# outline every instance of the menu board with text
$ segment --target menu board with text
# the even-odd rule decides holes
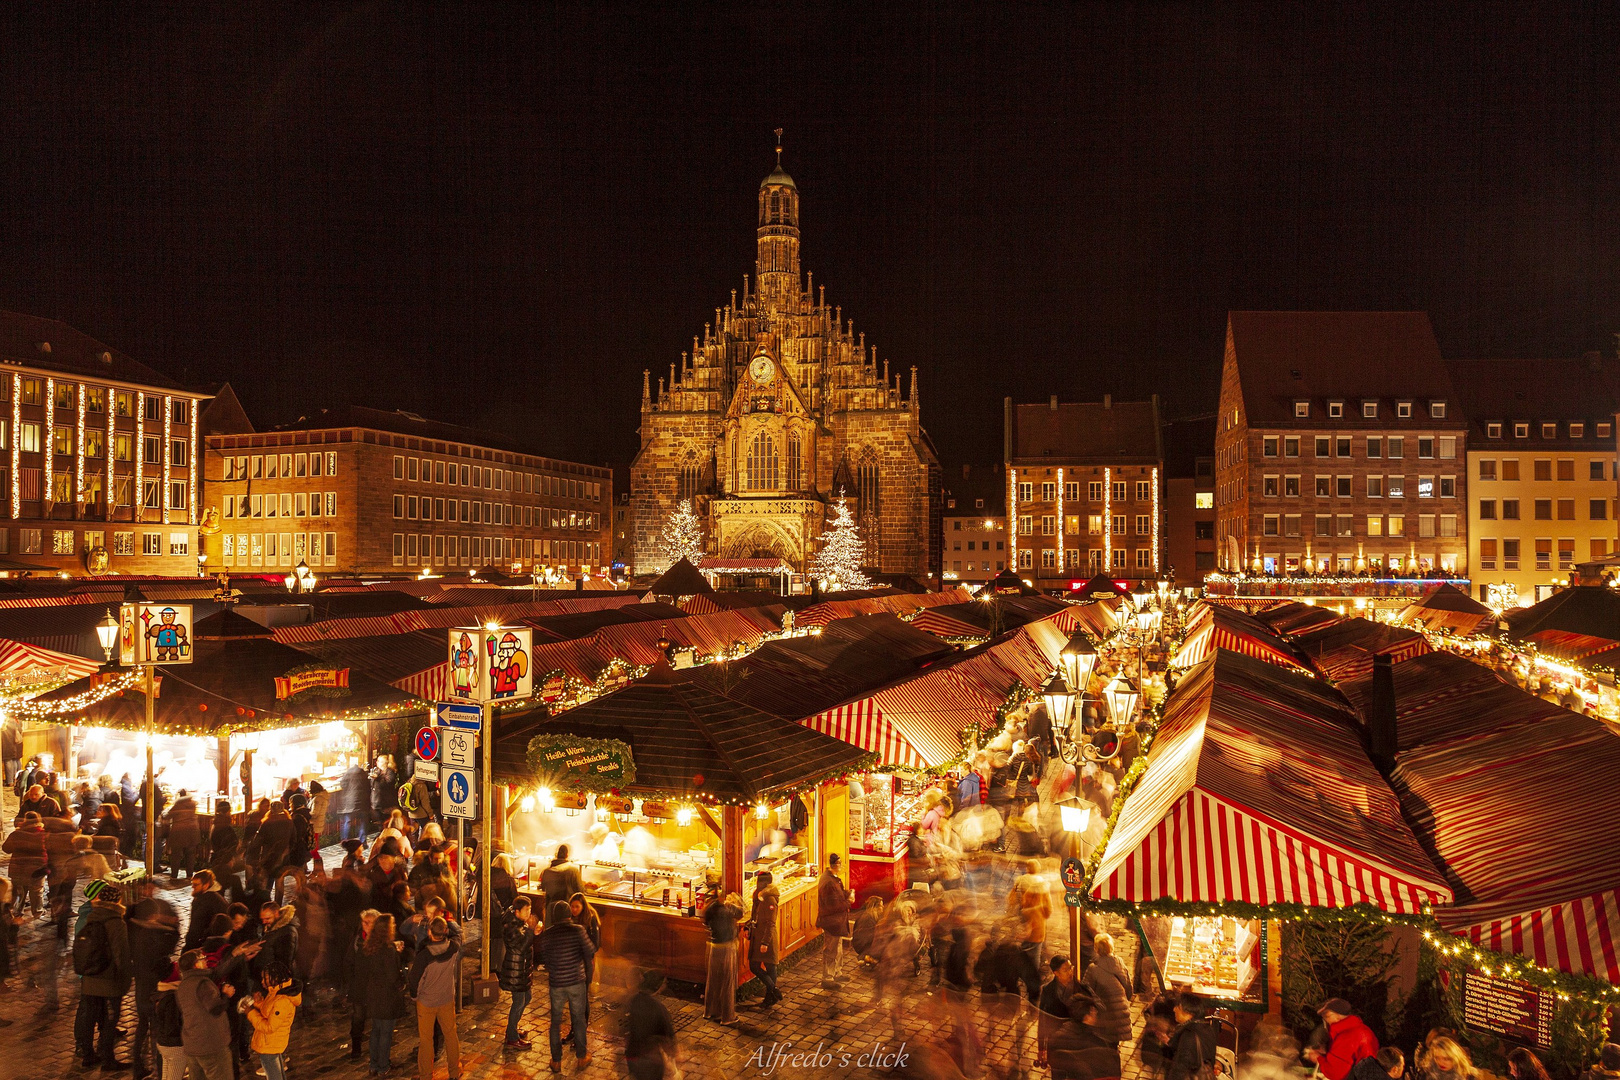
[[[1552,994],[1528,983],[1471,972],[1465,976],[1465,1024],[1472,1029],[1491,1033],[1513,1040],[1545,1047],[1550,1047],[1554,1001]]]

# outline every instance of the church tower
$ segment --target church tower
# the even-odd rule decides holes
[[[760,183],[757,237],[756,277],[760,299],[769,310],[780,311],[791,301],[797,302],[802,290],[799,256],[799,197],[795,183],[781,165],[781,128],[776,130],[776,168]]]

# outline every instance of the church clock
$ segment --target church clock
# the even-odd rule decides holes
[[[755,382],[763,385],[769,381],[773,372],[773,364],[769,357],[762,354],[755,357],[752,361],[749,368],[750,373]]]

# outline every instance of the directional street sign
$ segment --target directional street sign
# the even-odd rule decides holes
[[[482,728],[482,709],[480,705],[445,702],[436,702],[435,707],[435,720],[439,727],[455,728],[477,732]]]
[[[445,767],[440,770],[441,812],[445,817],[472,820],[477,817],[476,778],[474,770]]]
[[[441,734],[441,763],[449,767],[471,769],[476,768],[476,756],[478,741],[476,734],[456,729],[448,729]]]
[[[414,765],[413,778],[419,778],[428,783],[436,783],[439,778],[439,764],[434,761],[418,761]]]
[[[419,729],[416,737],[414,747],[416,756],[425,761],[432,761],[437,759],[440,747],[440,741],[438,731],[430,726]]]

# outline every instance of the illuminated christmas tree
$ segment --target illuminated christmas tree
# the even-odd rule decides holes
[[[695,566],[701,563],[704,553],[701,519],[693,510],[690,501],[682,499],[675,510],[663,524],[657,542],[657,549],[666,569],[684,557]]]
[[[861,569],[865,557],[858,527],[848,507],[847,500],[841,491],[834,506],[831,526],[823,538],[823,546],[812,559],[809,573],[821,581],[828,591],[867,589],[872,584]]]

